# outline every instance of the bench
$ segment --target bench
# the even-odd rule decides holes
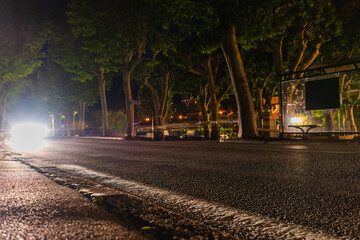
[[[288,125],[288,127],[290,127],[298,129],[302,131],[303,135],[303,139],[305,139],[306,134],[309,133],[310,130],[317,127],[321,127],[321,125],[319,124],[310,124],[306,125],[307,124],[303,125]]]

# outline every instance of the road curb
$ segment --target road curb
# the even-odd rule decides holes
[[[127,222],[135,228],[140,229],[142,233],[148,237],[151,236],[156,239],[238,239],[238,238],[206,225],[202,223],[188,218],[164,208],[151,203],[136,196],[132,195],[107,187],[101,185],[85,178],[69,175],[66,172],[55,167],[37,167],[23,160],[21,157],[13,156],[14,160],[26,165],[56,182],[57,184],[68,187],[79,192],[95,204],[102,206],[106,208],[120,219]]]
[[[333,144],[340,145],[353,145],[355,146],[360,145],[359,141],[345,141],[347,140],[339,141],[327,141],[321,140],[323,141],[317,140],[244,140],[240,139],[242,140],[224,140],[220,142],[223,143],[228,143],[249,144],[256,144],[263,145],[261,144],[274,145],[335,145]]]

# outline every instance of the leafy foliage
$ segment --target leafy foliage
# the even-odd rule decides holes
[[[45,28],[40,22],[42,12],[40,8],[41,4],[39,0],[32,3],[19,1],[13,1],[3,0],[0,12],[0,36],[1,34],[0,43],[0,97],[1,95],[0,103],[2,123],[2,129],[6,121],[5,117],[7,108],[7,104],[11,99],[16,99],[16,96],[24,92],[24,87],[29,85],[23,82],[28,76],[42,65],[44,53],[41,51],[47,37]]]

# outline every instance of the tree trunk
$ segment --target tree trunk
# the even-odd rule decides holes
[[[256,119],[254,107],[252,98],[249,86],[246,76],[241,56],[236,42],[235,27],[231,27],[226,30],[223,35],[222,44],[223,49],[225,56],[228,60],[229,73],[231,72],[234,80],[233,84],[234,92],[236,92],[239,98],[240,106],[241,109],[238,111],[241,113],[242,137],[245,139],[260,137],[257,132]]]
[[[76,124],[76,115],[75,111],[72,112],[71,125],[71,136],[75,136],[77,131]]]
[[[158,94],[155,88],[145,80],[144,83],[145,86],[149,89],[151,93],[154,106],[155,116],[155,122],[156,126],[160,125],[161,113],[160,99]]]
[[[211,116],[210,121],[211,119],[211,140],[219,140],[220,138],[220,128],[218,116],[219,106],[218,104],[213,104],[213,101],[211,101]]]
[[[127,120],[126,129],[127,135],[127,139],[132,139],[135,137],[134,124],[134,104],[131,102],[133,101],[132,96],[130,78],[130,72],[125,72],[124,70],[123,75],[123,80],[125,97],[126,109]]]
[[[285,126],[289,123],[288,122],[287,118],[285,118],[285,114],[287,111],[288,101],[284,99],[284,89],[282,85],[282,81],[284,80],[284,76],[280,76],[279,89],[280,92],[279,95],[280,112],[279,116],[280,124],[280,138],[284,138],[283,134]],[[270,42],[274,49],[273,50],[274,61],[276,69],[276,74],[280,75],[284,74],[284,72],[283,51],[282,53],[283,36],[277,41],[279,42],[274,42],[272,41]],[[286,135],[289,136],[291,135]]]
[[[264,88],[257,88],[258,92],[258,113],[260,121],[262,119],[263,107],[263,92]]]
[[[201,123],[202,128],[203,126],[204,132],[204,139],[207,140],[211,139],[210,132],[210,125],[209,121],[205,120],[204,119]]]
[[[210,134],[211,138],[209,139],[214,140],[219,140],[220,138],[220,125],[218,121],[212,120],[211,123],[211,136]]]
[[[79,136],[84,136],[85,124],[85,109],[86,111],[85,104],[86,106],[85,102],[80,101],[79,104],[80,111],[79,112]]]
[[[163,128],[165,121],[165,117],[160,116],[159,119],[158,125],[156,127],[156,132],[155,130],[156,134],[155,139],[163,141],[165,140],[164,130]]]
[[[164,93],[160,103],[160,98],[157,90],[148,82],[148,78],[145,78],[144,83],[144,84],[151,92],[155,110],[156,120],[156,139],[159,140],[165,140],[164,131],[163,127],[168,113],[168,97],[170,92],[169,87],[169,80],[170,74],[168,71],[165,75],[164,82],[164,87],[163,91]]]
[[[55,117],[55,125],[54,123],[55,129],[55,134],[56,136],[60,136],[62,135],[61,130],[61,122],[60,118],[58,114],[57,114],[53,117]]]
[[[306,70],[314,61],[320,53],[319,48],[320,50],[321,44],[321,40],[317,40],[319,41],[315,43],[315,46],[313,52],[312,51],[308,59],[305,61],[304,62],[301,70]],[[305,72],[301,73],[300,72],[299,77],[302,78],[304,76]]]
[[[66,117],[65,120],[65,126],[66,132],[66,136],[71,136],[71,123],[72,115],[71,117],[72,113],[71,115],[72,112],[69,112]]]
[[[58,136],[65,136],[65,121],[63,126],[61,116],[62,115],[58,116],[57,121],[58,129],[57,127],[58,131]]]
[[[204,107],[201,108],[201,126],[203,127],[204,131],[204,139],[207,140],[211,139],[210,132],[210,124],[208,112],[208,108],[206,104],[207,103],[200,104]]]
[[[6,99],[3,99],[2,103],[1,104],[1,121],[0,125],[1,123],[0,129],[1,131],[5,131],[7,130],[6,127],[6,116],[7,118],[6,113],[7,103]]]
[[[205,140],[209,140],[210,138],[210,128],[208,114],[208,108],[209,102],[208,98],[207,85],[203,87],[201,86],[200,85],[199,98],[201,115],[200,122],[201,120],[201,125],[204,129],[204,138]]]
[[[324,110],[325,120],[325,131],[334,132],[335,130],[334,122],[334,118],[335,110],[327,109],[329,110]]]
[[[103,130],[102,135],[105,136],[103,137],[108,136],[109,130],[108,117],[108,113],[105,88],[105,83],[104,74],[103,70],[99,70],[98,78],[99,82],[100,96],[101,105],[102,109],[102,124]]]
[[[55,115],[51,114],[50,116],[51,120],[51,136],[55,136]]]
[[[78,116],[77,118],[77,122],[76,119],[75,117],[75,129],[76,127],[75,135],[76,135],[80,136],[81,120],[81,102],[80,99],[77,103],[77,111],[76,115]]]
[[[237,123],[237,129],[236,134],[238,138],[242,138],[242,133],[241,112],[241,108],[240,99],[238,91],[235,90],[235,85],[236,85],[232,69],[232,66],[229,57],[225,51],[225,50],[222,44],[221,45],[221,46],[227,65],[228,68],[231,81],[231,83],[234,89],[234,94],[237,107],[238,118]]]
[[[211,136],[210,135],[210,124],[207,111],[207,107],[205,107],[202,103],[201,112],[201,125],[204,129],[204,138],[205,140],[209,140]]]
[[[215,79],[216,76],[214,76],[211,65],[211,58],[210,55],[206,62],[207,69],[208,75],[207,80],[208,78],[210,93],[210,99],[211,99],[210,103],[211,107],[210,106],[211,112],[211,140],[219,140],[220,138],[220,128],[218,119],[219,103],[216,92]]]
[[[284,73],[284,69],[283,56],[282,50],[283,38],[281,38],[277,41],[279,42],[271,42],[272,47],[273,45],[274,51],[274,60],[276,68],[277,74],[281,74]]]
[[[354,105],[350,105],[348,108],[348,119],[350,123],[350,127],[351,131],[356,132],[357,132],[357,128],[354,117],[353,108],[354,110]]]
[[[150,90],[152,94],[153,104],[154,102],[155,120],[155,134],[154,138],[158,140],[163,140],[163,132],[161,128],[164,124],[164,122],[165,118],[162,118],[161,111],[160,100],[158,94],[155,89],[151,86],[149,84],[145,83],[145,84]]]

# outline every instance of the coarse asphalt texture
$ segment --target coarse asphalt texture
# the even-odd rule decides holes
[[[124,223],[120,221],[114,216],[100,207],[92,203],[79,193],[68,188],[57,184],[53,181],[37,172],[26,165],[8,158],[0,157],[0,164],[0,239],[111,239],[147,239],[141,232],[130,228]]]
[[[69,175],[62,171],[55,168],[39,168],[22,161],[18,154],[6,152],[0,159],[0,180],[3,184],[0,190],[0,239],[141,239],[237,239],[237,238],[163,208],[157,206],[137,197],[103,186],[83,178]]]
[[[37,166],[42,169],[52,167],[63,170],[70,174],[90,179],[106,186],[135,195],[212,226],[238,236],[242,239],[359,239],[360,225],[359,185],[360,173],[360,152],[358,143],[320,142],[289,142],[267,143],[252,142],[248,144],[205,142],[142,142],[93,139],[62,138],[50,140],[47,148],[37,153],[21,155],[25,162]]]

